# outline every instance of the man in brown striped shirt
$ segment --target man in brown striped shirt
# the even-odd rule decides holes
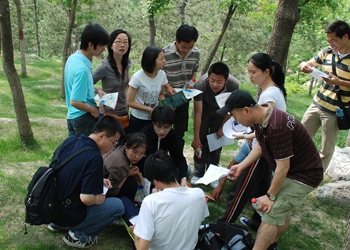
[[[268,104],[258,105],[251,95],[245,91],[238,90],[233,92],[227,100],[224,107],[217,112],[223,114],[230,113],[236,121],[245,126],[250,126],[254,125],[256,136],[258,143],[244,161],[231,167],[229,178],[235,179],[243,170],[262,156],[266,159],[274,173],[270,188],[265,195],[257,198],[260,204],[258,210],[263,212],[261,225],[260,225],[254,247],[254,249],[274,249],[277,245],[277,240],[288,227],[294,208],[300,205],[303,198],[310,192],[319,185],[323,178],[323,171],[321,159],[313,141],[304,126],[291,115],[278,109],[274,108]]]

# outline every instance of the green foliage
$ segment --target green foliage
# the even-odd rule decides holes
[[[145,3],[149,17],[152,17],[158,14],[164,13],[167,9],[168,3],[169,5],[169,0],[145,0]]]

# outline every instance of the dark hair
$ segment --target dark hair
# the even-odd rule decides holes
[[[208,76],[212,73],[217,74],[215,75],[220,75],[224,76],[225,80],[227,80],[229,76],[229,72],[230,72],[228,65],[224,64],[226,63],[219,62],[215,62],[217,63],[213,63],[209,68],[208,72]]]
[[[144,175],[151,183],[155,180],[167,184],[175,183],[177,182],[178,170],[173,160],[172,159],[164,150],[160,149],[154,154],[152,154],[147,157],[145,161],[144,168]]]
[[[113,52],[112,48],[111,48],[117,36],[122,33],[126,34],[126,35],[128,38],[128,48],[127,52],[123,55],[121,63],[122,63],[122,79],[124,79],[125,75],[126,74],[124,74],[128,66],[129,60],[129,56],[131,48],[132,39],[129,33],[121,29],[116,29],[118,30],[114,30],[110,35],[110,42],[109,40],[107,51],[108,49],[108,61],[111,67],[115,72],[117,77],[120,75],[115,60],[113,56]]]
[[[285,81],[285,77],[281,66],[278,62],[272,60],[270,56],[268,54],[262,53],[256,53],[250,58],[248,62],[252,62],[255,66],[263,71],[267,69],[269,69],[270,74],[273,81],[281,90],[285,99],[286,99],[287,95],[286,90],[284,86]]]
[[[111,137],[115,135],[118,131],[121,137],[124,135],[124,130],[121,124],[115,117],[109,116],[104,116],[95,124],[91,133],[93,134],[97,134],[103,132],[105,132],[107,136],[107,137]]]
[[[97,45],[103,45],[103,46],[108,44],[110,40],[109,34],[108,33],[104,28],[97,24],[88,24],[84,29],[81,35],[80,45],[80,49],[85,50],[87,50],[89,42],[93,43],[94,49],[96,49]]]
[[[142,56],[141,63],[142,68],[144,71],[149,73],[153,73],[154,70],[156,65],[156,60],[161,52],[163,51],[163,49],[159,47],[155,46],[148,46],[144,51]]]
[[[181,41],[188,43],[192,41],[196,42],[198,38],[199,35],[197,30],[195,27],[187,25],[188,24],[182,24],[177,30],[176,34],[176,38],[177,42],[183,42]]]
[[[339,20],[336,21],[332,23],[326,28],[325,33],[330,34],[328,33],[333,33],[335,32],[336,37],[342,38],[345,34],[348,34],[348,39],[350,39],[350,26],[346,22]]]
[[[135,132],[133,133],[127,134],[124,141],[125,141],[125,144],[124,144],[126,148],[134,149],[139,147],[143,147],[147,148],[147,139],[144,133],[139,132]]]
[[[176,115],[175,111],[171,108],[167,106],[156,106],[153,110],[151,115],[151,119],[153,123],[158,123],[161,125],[167,124],[172,125],[175,123]]]

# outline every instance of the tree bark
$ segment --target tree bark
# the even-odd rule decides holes
[[[150,40],[149,42],[150,46],[154,46],[155,44],[156,29],[155,22],[155,18],[154,20],[155,15],[153,14],[152,13],[149,17],[149,21],[150,35]]]
[[[216,40],[214,45],[212,49],[209,54],[204,66],[203,67],[201,73],[201,75],[204,75],[207,71],[214,57],[219,46],[224,35],[232,17],[236,10],[237,6],[235,6],[232,0],[231,3],[229,7],[229,9],[224,22],[222,26],[220,34]]]
[[[65,98],[64,76],[64,72],[66,63],[70,54],[71,37],[72,35],[73,28],[75,21],[77,4],[77,0],[73,0],[72,3],[72,7],[70,11],[68,11],[69,20],[65,37],[63,49],[62,69],[61,89],[61,94],[62,98]]]
[[[180,26],[181,25],[185,24],[185,9],[188,3],[188,0],[184,0],[181,4],[180,2],[180,12],[181,18],[181,22]]]
[[[284,72],[286,72],[286,65],[290,43],[291,41],[295,26],[300,19],[299,0],[280,0],[277,9],[274,22],[273,30],[270,38],[269,45],[267,52],[273,60],[277,61],[281,66]],[[260,96],[261,92],[261,88],[259,87],[257,92],[256,99],[258,100]]]
[[[36,35],[37,45],[38,53],[38,57],[41,57],[41,48],[39,36],[39,32],[38,21],[39,23],[38,17],[38,13],[36,0],[33,0],[34,6],[35,21]]]
[[[14,0],[15,4],[16,4],[17,12],[18,25],[19,35],[20,46],[21,60],[21,71],[22,77],[27,77],[26,62],[24,47],[24,40],[23,25],[22,18],[21,5],[20,0]]]
[[[31,144],[35,142],[28,115],[22,88],[20,80],[14,65],[13,46],[11,26],[9,6],[8,0],[0,0],[0,22],[2,34],[3,62],[3,67],[9,83],[12,95],[14,106],[16,116],[20,139],[26,144]]]

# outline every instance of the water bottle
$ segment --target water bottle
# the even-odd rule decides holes
[[[260,204],[260,203],[256,198],[252,198],[251,203],[252,201],[252,206],[261,217],[263,213],[263,212],[257,210]]]
[[[193,89],[196,82],[196,79],[194,78],[187,83],[186,84],[184,87],[184,90],[191,89]]]
[[[339,107],[337,107],[336,110],[336,116],[340,118],[344,117],[344,115],[343,110]]]
[[[196,153],[197,158],[200,160],[202,157],[202,152],[201,148],[197,148]]]

